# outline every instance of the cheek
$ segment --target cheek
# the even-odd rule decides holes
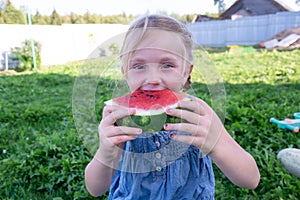
[[[177,82],[178,85],[180,82],[184,82],[187,78],[188,77],[186,72],[185,72],[182,70],[177,69],[179,70],[174,70],[172,73],[168,74],[165,75],[165,77],[166,79],[171,81],[173,82]]]
[[[175,73],[172,74],[174,75],[167,76],[166,80],[173,86],[175,90],[181,90],[183,88],[187,81],[190,74],[189,72],[180,70]]]
[[[163,79],[163,83],[168,87],[174,91],[179,91],[185,83],[185,81],[184,81],[182,76],[169,75],[164,78]]]
[[[134,91],[139,87],[140,87],[142,80],[142,78],[141,77],[136,75],[136,74],[134,75],[130,73],[127,73],[125,77],[124,75],[126,81],[128,85],[130,90],[133,91]]]

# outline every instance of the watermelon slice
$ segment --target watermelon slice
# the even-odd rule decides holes
[[[106,105],[117,105],[136,109],[136,113],[132,116],[128,116],[117,121],[116,124],[119,126],[123,126],[136,127],[140,128],[145,132],[154,132],[163,130],[164,123],[179,123],[183,120],[172,116],[168,116],[165,112],[167,108],[174,108],[178,107],[178,102],[181,100],[185,100],[190,101],[190,99],[185,95],[180,94],[172,92],[171,90],[166,89],[164,90],[152,91],[138,90],[130,94],[115,98],[105,102]]]

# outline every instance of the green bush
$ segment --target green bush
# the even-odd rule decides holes
[[[11,52],[13,56],[13,60],[17,60],[19,63],[15,70],[20,72],[22,71],[33,70],[34,68],[33,52],[32,51],[31,41],[30,40],[26,40],[23,42],[21,47],[16,47],[11,49]],[[35,58],[36,64],[36,68],[39,68],[41,63],[40,50],[41,52],[41,44],[36,41],[33,41],[34,43]]]

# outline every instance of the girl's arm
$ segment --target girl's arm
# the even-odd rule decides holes
[[[114,170],[101,162],[94,158],[90,162],[86,167],[85,170],[85,181],[86,187],[88,191],[91,195],[95,197],[103,195],[109,188],[111,183],[114,172]]]
[[[250,189],[254,189],[258,186],[260,179],[260,174],[256,162],[252,156],[247,152],[227,133],[225,129],[219,134],[221,134],[216,144],[210,153],[210,156],[214,162],[221,170],[232,182],[238,186]]]
[[[187,123],[171,124],[167,124],[165,127],[166,130],[176,130],[190,133],[190,136],[182,135],[174,135],[172,139],[178,141],[193,145],[197,147],[205,154],[209,154],[215,163],[232,182],[238,186],[253,189],[258,185],[260,179],[260,175],[255,161],[252,156],[243,149],[227,132],[222,122],[212,108],[203,101],[193,96],[192,101],[183,101],[179,103],[179,107],[184,109],[166,109],[167,114],[181,118],[187,121]]]
[[[122,154],[123,148],[126,141],[132,140],[138,137],[138,135],[142,133],[142,129],[128,127],[118,126],[114,125],[117,119],[123,118],[123,117],[134,114],[135,110],[130,110],[117,106],[105,106],[103,110],[102,120],[101,121],[98,130],[99,134],[100,142],[99,148],[94,157],[86,167],[85,172],[85,181],[86,187],[90,194],[94,196],[99,196],[105,193],[109,188],[116,168],[121,154]]]
[[[96,153],[94,157],[87,166],[85,170],[85,182],[87,189],[92,196],[100,196],[104,194],[109,188],[116,168],[124,145],[120,145],[108,148],[103,148],[108,145],[100,145],[100,147]]]

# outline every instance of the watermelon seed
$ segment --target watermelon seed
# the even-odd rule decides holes
[[[155,96],[151,94],[146,94],[146,96],[151,98],[155,98]]]

